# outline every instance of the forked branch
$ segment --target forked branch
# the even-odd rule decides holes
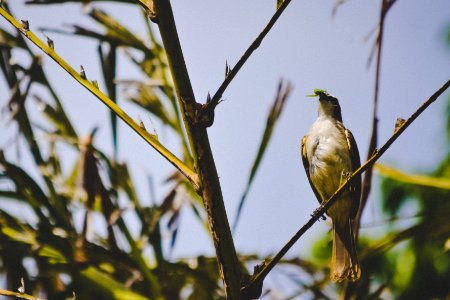
[[[267,35],[288,5],[290,4],[291,0],[284,0],[279,6],[265,27],[248,48],[239,60],[234,67],[230,68],[226,75],[225,79],[220,86],[206,106],[206,109],[213,109],[217,106],[221,99],[223,94],[228,86],[254,51],[258,48],[265,37]]]

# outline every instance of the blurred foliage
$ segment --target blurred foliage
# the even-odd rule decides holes
[[[1,112],[11,121],[7,124],[17,135],[16,142],[0,150],[0,246],[1,270],[5,275],[8,290],[14,291],[21,286],[22,278],[27,293],[54,299],[71,299],[74,290],[78,299],[178,299],[182,294],[195,299],[223,299],[216,260],[212,258],[195,257],[185,261],[170,261],[163,249],[162,232],[169,232],[170,248],[175,245],[181,207],[186,205],[194,211],[200,222],[205,222],[200,199],[183,177],[176,173],[168,177],[166,184],[171,188],[167,196],[152,206],[142,206],[126,164],[106,155],[95,144],[95,128],[88,137],[79,137],[62,105],[62,98],[72,100],[67,94],[60,98],[47,78],[40,55],[34,53],[19,33],[1,23],[0,36],[0,68],[11,93]],[[100,25],[100,30],[74,25],[72,34],[83,35],[98,41],[98,52],[104,83],[110,97],[117,102],[116,79],[117,48],[123,48],[128,59],[144,74],[142,81],[120,83],[126,88],[125,100],[131,101],[172,130],[179,138],[186,163],[190,163],[191,159],[185,137],[163,48],[154,38],[152,26],[147,22],[148,41],[143,41],[107,13],[94,8],[87,14]],[[10,157],[12,147],[19,148],[21,139],[25,141],[35,166],[22,166]],[[66,157],[57,152],[63,144],[77,154],[70,170],[64,169]],[[137,237],[132,234],[123,214],[132,212],[141,229]],[[111,124],[114,144],[117,144],[116,116],[111,115]],[[105,227],[102,231],[97,221],[91,221],[93,215],[103,216]],[[39,122],[31,121],[30,111],[41,111]],[[13,60],[16,55],[27,56],[31,62],[26,64],[27,59]],[[83,215],[81,225],[75,215]]]
[[[168,175],[164,184],[168,194],[148,206],[143,206],[126,163],[117,161],[117,147],[121,146],[117,133],[117,117],[111,113],[110,122],[114,150],[112,155],[105,154],[95,140],[96,127],[88,136],[79,135],[63,107],[63,101],[74,101],[69,95],[59,96],[48,79],[39,54],[35,54],[21,35],[2,22],[0,29],[0,67],[9,91],[9,97],[2,109],[3,116],[10,120],[7,125],[17,138],[5,149],[0,149],[0,270],[6,277],[6,288],[12,292],[23,286],[27,294],[54,299],[72,299],[74,290],[78,299],[224,299],[216,258],[199,256],[175,261],[169,257],[175,245],[180,224],[179,220],[181,209],[186,206],[206,229],[206,215],[200,198],[187,180],[178,171]],[[106,12],[91,5],[87,14],[97,26],[90,28],[80,24],[69,25],[69,29],[41,28],[46,35],[63,34],[82,36],[96,41],[103,85],[113,102],[130,101],[164,127],[172,131],[179,142],[184,162],[192,167],[192,160],[164,49],[155,36],[153,26],[143,11],[141,16],[145,21],[146,39],[141,38]],[[281,90],[281,84],[267,121],[262,145],[255,163],[257,167],[270,140],[275,121],[279,118],[289,92],[290,86]],[[119,57],[130,61],[141,73],[142,79],[127,81],[117,81],[117,64]],[[77,2],[83,5],[97,1],[33,0],[25,3],[45,5]],[[30,151],[33,166],[12,155],[12,148]],[[62,147],[75,153],[75,160],[68,162],[68,156],[58,151]],[[137,223],[140,233],[134,235],[128,225]],[[258,257],[242,258],[242,263],[260,261]],[[119,96],[118,85],[125,91]],[[7,3],[2,6],[11,12]],[[17,62],[13,57],[22,57]],[[135,1],[115,1],[129,3]]]

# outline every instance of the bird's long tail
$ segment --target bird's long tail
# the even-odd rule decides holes
[[[331,280],[337,282],[341,282],[346,280],[351,281],[357,281],[359,278],[361,273],[357,255],[350,217],[345,222],[333,221],[333,244],[331,266]]]

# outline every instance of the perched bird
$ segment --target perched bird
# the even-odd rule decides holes
[[[319,202],[327,201],[339,187],[354,171],[360,167],[360,158],[356,142],[351,132],[343,126],[341,109],[337,98],[333,97],[323,90],[316,89],[311,97],[318,97],[319,101],[318,117],[310,129],[308,135],[303,137],[301,145],[302,160],[310,184]],[[361,192],[361,176],[357,176],[333,205],[328,209],[327,213],[332,220],[333,244],[331,266],[331,279],[337,282],[358,280],[361,273],[356,250],[354,235],[352,231],[352,223],[357,213],[359,205]]]

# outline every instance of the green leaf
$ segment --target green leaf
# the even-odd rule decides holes
[[[396,181],[408,184],[424,186],[439,189],[450,190],[450,179],[448,178],[433,177],[425,175],[412,174],[408,174],[401,171],[392,167],[387,166],[379,164],[375,164],[375,168],[382,176],[390,178]]]
[[[142,50],[145,52],[149,52],[148,48],[143,41],[112,17],[105,12],[99,9],[93,9],[89,14],[93,19],[103,26],[106,30],[106,35],[118,41],[119,41],[119,45],[123,44],[135,48]]]
[[[56,130],[56,134],[73,139],[78,139],[74,129],[71,124],[68,120],[66,114],[61,110],[57,106],[56,108],[52,106],[45,101],[39,96],[35,95],[34,97],[38,104],[40,109],[44,115],[48,120],[54,126]]]
[[[2,234],[3,234],[9,237],[10,239],[15,241],[21,243],[29,245],[33,245],[37,244],[36,237],[36,235],[31,231],[19,231],[14,229],[10,227],[3,227],[1,230]]]
[[[137,93],[132,95],[129,100],[143,108],[161,120],[165,124],[171,127],[176,130],[178,129],[173,116],[171,116],[165,107],[160,98],[157,94],[153,86],[150,86],[145,84],[137,83]]]
[[[104,82],[106,86],[108,93],[109,98],[115,103],[117,103],[117,92],[115,80],[116,74],[116,53],[117,48],[115,44],[111,43],[107,46],[109,46],[108,52],[105,54],[101,44],[98,47]],[[113,145],[114,149],[115,157],[117,157],[118,146],[117,141],[117,115],[112,111],[110,111],[110,115],[112,132]]]
[[[124,300],[146,300],[149,299],[135,292],[131,291],[124,285],[114,279],[108,275],[93,267],[88,267],[90,268],[85,269],[80,272],[81,277],[84,282],[94,290],[107,299]]]
[[[26,46],[23,39],[19,39],[15,36],[11,34],[3,29],[0,28],[0,45],[1,47],[10,48],[14,48],[18,47],[24,49],[26,48]]]

